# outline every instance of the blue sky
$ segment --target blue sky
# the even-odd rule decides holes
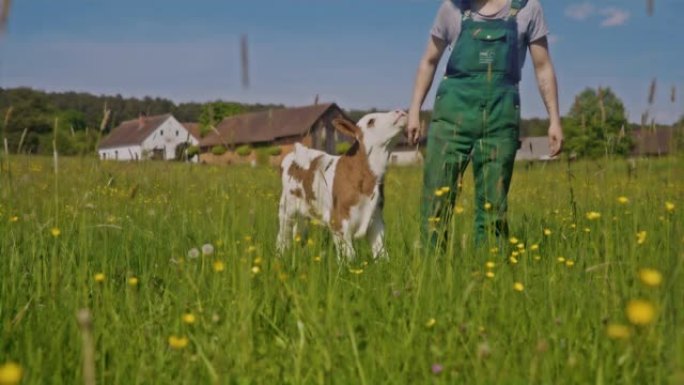
[[[0,42],[0,87],[28,86],[48,90],[74,90],[130,96],[163,96],[178,101],[232,100],[246,102],[281,103],[294,106],[312,103],[317,93],[322,101],[334,101],[344,108],[405,108],[409,104],[415,71],[441,0],[58,0],[14,0],[7,33]],[[677,38],[684,15],[684,0],[656,0],[655,16],[647,16],[645,0],[541,0],[552,34],[551,52],[559,76],[561,112],[567,113],[576,94],[587,87],[611,86],[624,101],[633,122],[648,108],[647,95],[651,79],[658,78],[657,100],[651,111],[660,123],[671,123],[684,113],[684,44]],[[523,95],[523,116],[546,116],[529,59],[521,87]],[[242,34],[250,36],[251,88],[244,90],[240,83],[239,39]],[[673,85],[678,91],[676,103],[669,101]],[[425,107],[433,105],[430,95]]]

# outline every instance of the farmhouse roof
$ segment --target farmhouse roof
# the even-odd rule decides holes
[[[332,103],[293,108],[275,109],[238,115],[226,118],[217,126],[215,130],[206,135],[200,142],[200,146],[207,147],[224,144],[245,144],[270,142],[282,138],[305,135],[329,110],[336,109],[341,111],[337,105]]]
[[[187,123],[181,123],[196,140],[201,140],[201,132],[199,123],[189,122],[185,122]]]
[[[141,117],[137,119],[125,121],[111,131],[110,134],[101,141],[99,147],[101,149],[114,148],[133,145],[139,145],[162,124],[172,117],[171,113],[162,115],[147,117]]]

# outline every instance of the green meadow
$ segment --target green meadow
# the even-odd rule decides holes
[[[278,259],[274,253],[280,185],[278,169],[204,166],[174,163],[109,163],[87,158],[59,158],[57,170],[51,158],[20,156],[3,159],[0,183],[0,366],[0,383],[20,371],[22,384],[83,384],[83,333],[76,316],[80,309],[90,309],[95,380],[101,384],[684,384],[684,158],[676,158],[517,164],[510,199],[511,238],[501,247],[473,244],[473,186],[470,169],[456,208],[448,253],[433,256],[417,244],[421,172],[420,168],[391,168],[386,178],[387,263],[372,262],[367,244],[359,241],[360,258],[352,264],[338,263],[328,233],[312,224],[289,253]]]

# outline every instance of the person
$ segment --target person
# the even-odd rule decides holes
[[[447,238],[446,232],[463,175],[468,163],[472,160],[475,185],[475,240],[478,245],[492,239],[508,238],[507,199],[516,153],[519,147],[520,111],[519,83],[528,48],[532,59],[540,92],[548,113],[550,122],[548,130],[550,156],[555,157],[562,153],[563,131],[559,113],[556,75],[548,49],[548,29],[539,0],[445,0],[440,8],[425,52],[418,68],[409,115],[408,136],[413,143],[417,143],[421,135],[420,110],[433,81],[437,66],[447,46],[452,45],[446,72],[437,90],[431,123],[428,131],[421,208],[421,238],[424,245],[431,247],[445,246]]]

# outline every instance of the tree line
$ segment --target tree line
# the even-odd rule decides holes
[[[277,104],[246,104],[234,102],[217,101],[204,103],[176,103],[168,99],[147,97],[142,98],[96,95],[80,92],[48,92],[26,88],[0,89],[0,128],[11,152],[48,153],[52,152],[52,141],[55,137],[58,149],[62,155],[93,154],[100,138],[122,122],[144,115],[148,116],[171,113],[181,122],[199,122],[202,131],[206,132],[226,117],[242,113],[285,107]],[[630,131],[641,126],[628,123],[626,110],[622,101],[610,88],[588,89],[577,95],[568,115],[563,118],[566,135],[566,149],[579,157],[596,157],[606,154],[627,155],[632,147]],[[534,118],[521,120],[521,136],[545,136],[549,120]],[[676,129],[676,139],[683,142],[684,117],[672,127],[657,127],[653,124],[647,124],[652,129]],[[348,110],[347,115],[352,119],[357,120],[367,113],[376,110]],[[424,111],[420,118],[426,124],[430,121],[431,111]]]

